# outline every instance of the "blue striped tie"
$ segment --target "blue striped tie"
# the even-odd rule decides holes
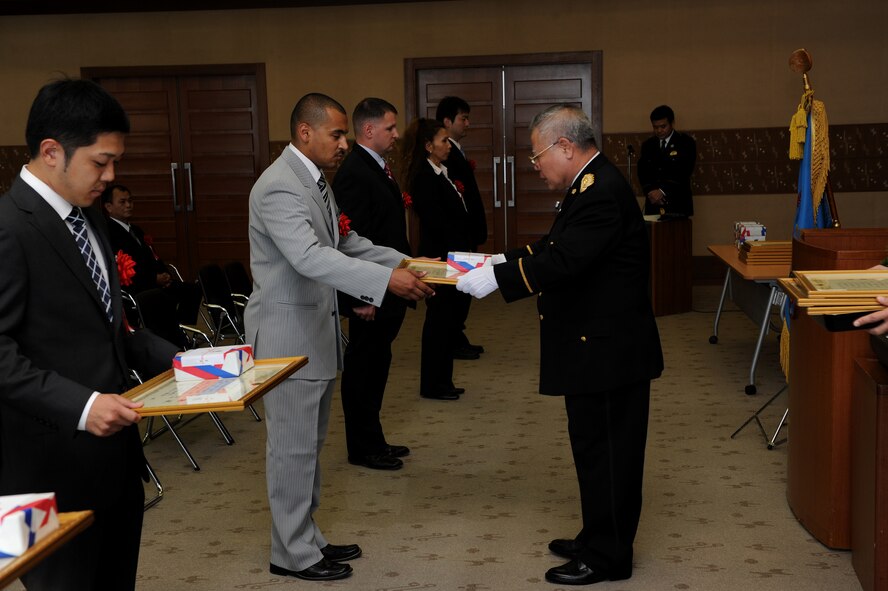
[[[106,314],[109,322],[113,322],[113,315],[111,307],[111,299],[109,286],[102,273],[97,259],[90,245],[88,231],[85,224],[85,220],[79,207],[74,207],[66,219],[72,226],[75,241],[90,272],[98,293],[104,305]]]

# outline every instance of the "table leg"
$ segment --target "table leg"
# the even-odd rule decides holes
[[[709,339],[710,344],[716,344],[718,341],[718,327],[726,296],[730,284],[731,272],[730,266],[727,270],[719,303],[714,321],[713,332]]]
[[[770,320],[771,307],[777,290],[777,286],[772,286],[770,292],[764,311],[757,342],[755,348],[749,376],[749,382],[745,389],[746,395],[752,395],[756,394],[755,377],[755,372],[761,348],[764,338],[768,331]]]

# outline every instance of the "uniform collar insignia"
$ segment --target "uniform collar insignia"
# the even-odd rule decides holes
[[[595,178],[594,174],[588,173],[582,177],[581,182],[580,189],[580,193],[585,192],[588,188],[594,184]]]

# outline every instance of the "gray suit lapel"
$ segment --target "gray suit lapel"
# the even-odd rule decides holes
[[[318,224],[313,224],[317,233],[319,230],[318,226],[325,228],[326,235],[333,241],[334,245],[338,244],[338,232],[334,232],[334,226],[337,226],[337,210],[333,196],[332,187],[328,181],[328,195],[333,213],[332,221],[328,216],[327,209],[319,189],[310,172],[300,159],[292,151],[289,146],[284,149],[282,156],[299,180],[303,185],[322,213],[322,218]]]

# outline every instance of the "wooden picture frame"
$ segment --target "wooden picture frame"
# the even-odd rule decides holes
[[[825,270],[823,271],[793,271],[801,287],[806,293],[807,297],[814,298],[831,298],[842,297],[868,299],[881,295],[888,296],[888,270]]]
[[[253,368],[236,378],[213,380],[202,380],[176,381],[172,369],[124,393],[124,397],[137,402],[143,402],[144,406],[135,410],[142,416],[190,414],[209,412],[240,411],[259,399],[283,380],[308,363],[308,356],[256,360]]]

